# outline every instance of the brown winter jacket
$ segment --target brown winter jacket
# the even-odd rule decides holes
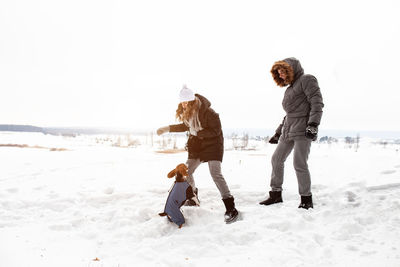
[[[275,63],[275,70],[276,68],[276,64],[286,65],[286,62],[290,67],[285,70],[293,80],[285,92],[282,105],[286,113],[286,115],[276,131],[277,134],[281,135],[281,140],[305,139],[305,131],[308,124],[313,123],[319,126],[321,119],[324,105],[317,79],[313,76],[305,73],[299,61],[292,57]],[[282,86],[279,82],[279,74],[275,71],[273,66],[271,72],[278,85]]]
[[[199,111],[199,118],[201,126],[203,129],[197,132],[197,136],[189,135],[187,146],[189,159],[199,159],[203,162],[214,160],[220,161],[222,162],[224,150],[224,141],[219,114],[212,109],[210,101],[206,98],[198,94],[194,95],[199,98],[202,104]],[[174,125],[169,125],[170,128],[170,132],[184,132],[189,130],[189,128],[185,123]]]

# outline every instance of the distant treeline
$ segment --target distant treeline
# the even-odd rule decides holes
[[[108,128],[100,127],[96,128],[94,127],[90,128],[78,127],[40,127],[29,125],[0,124],[0,131],[32,132],[40,132],[45,134],[60,135],[77,135],[86,134],[90,135],[103,134],[127,134],[144,135],[155,134],[156,125],[154,129],[130,129]],[[329,136],[337,138],[356,137],[358,136],[362,138],[367,137],[391,139],[400,139],[400,131],[358,131],[336,130],[325,130],[323,127],[319,133],[319,136],[324,137]],[[223,128],[224,136],[229,138],[234,135],[239,135],[253,137],[265,137],[272,136],[276,131],[272,129],[260,128]]]
[[[0,131],[9,131],[26,132],[44,132],[44,130],[43,128],[29,125],[14,125],[0,124]]]
[[[29,125],[18,125],[4,124],[0,124],[0,131],[24,132],[40,132],[45,134],[60,135],[69,135],[92,134],[145,134],[149,131],[136,131],[119,129],[103,128],[85,128],[63,127],[65,128],[57,127],[40,127]]]

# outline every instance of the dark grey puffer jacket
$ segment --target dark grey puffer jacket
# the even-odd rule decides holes
[[[305,131],[308,124],[313,123],[319,126],[321,119],[324,105],[323,100],[317,80],[313,75],[305,74],[300,62],[294,57],[283,60],[291,66],[294,71],[294,82],[286,89],[282,103],[283,109],[285,110],[286,114],[282,122],[275,132],[281,135],[281,140],[294,140],[305,139]]]

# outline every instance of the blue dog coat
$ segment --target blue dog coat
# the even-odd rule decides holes
[[[185,221],[184,217],[180,209],[187,199],[194,196],[192,188],[186,181],[182,182],[175,182],[173,186],[167,199],[165,207],[164,212],[170,220],[179,226],[186,222]]]

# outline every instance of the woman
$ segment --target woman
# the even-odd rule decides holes
[[[184,85],[179,95],[180,102],[176,111],[176,118],[183,123],[179,124],[162,127],[157,130],[158,135],[169,132],[182,132],[189,131],[189,136],[187,144],[188,155],[188,159],[186,163],[188,166],[188,182],[193,188],[195,196],[187,202],[187,205],[199,205],[197,194],[198,191],[195,185],[193,174],[197,167],[203,162],[208,162],[210,173],[220,193],[226,209],[225,216],[225,222],[228,223],[234,222],[238,216],[238,212],[235,207],[234,198],[231,194],[227,184],[221,172],[221,166],[224,150],[224,140],[219,115],[210,107],[211,103],[204,97],[195,93]]]

